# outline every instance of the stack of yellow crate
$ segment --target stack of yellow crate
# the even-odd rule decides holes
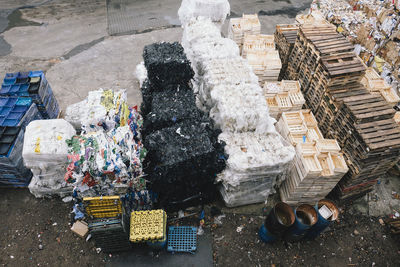
[[[231,18],[229,23],[228,34],[228,38],[229,38],[236,42],[236,43],[239,47],[240,51],[241,51],[243,44],[245,35],[255,35],[260,34],[261,26],[259,19],[257,14],[251,15],[252,14],[248,15],[242,14],[244,15],[240,18]]]
[[[160,209],[156,210],[136,211],[131,212],[130,229],[130,241],[135,243],[146,242],[155,244],[160,243],[165,243],[167,235],[166,229],[167,215],[165,211]]]

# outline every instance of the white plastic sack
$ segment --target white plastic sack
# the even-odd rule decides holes
[[[136,66],[136,70],[135,72],[136,76],[139,81],[139,83],[140,87],[141,87],[143,83],[147,78],[148,74],[147,75],[147,70],[145,66],[143,60],[141,63]]]
[[[183,0],[180,7],[178,11],[178,16],[180,21],[182,25],[186,25],[191,19],[191,18],[195,18],[200,16],[210,18],[211,20],[220,24],[223,24],[226,18],[230,13],[230,5],[228,0]]]

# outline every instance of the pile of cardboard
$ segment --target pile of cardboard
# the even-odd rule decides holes
[[[314,203],[323,198],[332,190],[343,176],[348,170],[343,154],[340,151],[340,147],[335,139],[324,139],[318,127],[316,119],[310,110],[302,110],[291,112],[283,112],[281,118],[277,124],[278,131],[289,141],[296,147],[296,155],[291,169],[287,179],[282,184],[280,188],[280,194],[282,201],[290,204],[305,203]]]

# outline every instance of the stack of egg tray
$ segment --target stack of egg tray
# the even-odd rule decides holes
[[[161,242],[165,240],[166,234],[166,222],[167,216],[164,210],[159,209],[157,210],[139,211],[135,211],[131,213],[130,229],[130,241],[134,243],[149,241]]]
[[[26,187],[28,186],[32,176],[32,174],[30,170],[24,167],[22,155],[24,132],[20,127],[7,127],[1,126],[0,129],[0,187]]]
[[[59,111],[59,107],[58,103],[46,78],[42,71],[32,71],[30,72],[25,72],[7,73],[3,81],[0,91],[0,96],[9,96],[30,97],[37,106],[40,112],[41,116],[45,119],[53,119],[58,117]]]
[[[105,218],[120,217],[122,214],[122,207],[121,200],[119,196],[104,196],[100,197],[87,197],[83,198],[83,201],[86,213],[90,218]]]
[[[188,252],[193,253],[197,248],[197,228],[189,226],[170,226],[169,229],[168,235],[167,250],[170,252]]]
[[[120,218],[110,218],[108,219],[98,219],[94,220],[89,223],[89,231],[92,237],[96,244],[96,247],[100,247],[104,252],[113,252],[129,250],[132,247],[129,241],[127,232],[124,231],[124,227],[123,222]]]

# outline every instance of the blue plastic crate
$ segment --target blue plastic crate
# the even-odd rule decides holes
[[[189,252],[193,253],[197,248],[197,228],[189,226],[170,226],[168,233],[167,250],[171,252]]]

